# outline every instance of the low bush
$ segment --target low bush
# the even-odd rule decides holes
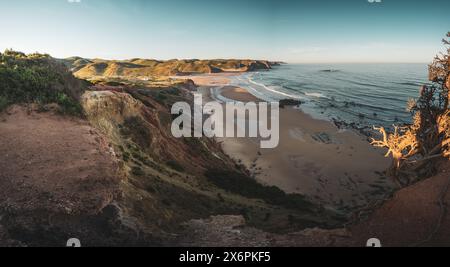
[[[287,208],[301,210],[309,210],[313,209],[313,205],[302,196],[298,194],[287,194],[280,189],[274,186],[266,186],[259,183],[254,179],[240,172],[217,169],[210,169],[205,174],[209,181],[218,187],[232,193],[238,194],[246,197],[263,200],[270,204],[279,205]]]
[[[151,144],[151,140],[152,136],[150,130],[143,119],[137,116],[133,116],[125,119],[123,126],[122,124],[121,134],[126,137],[130,139],[135,143],[142,149],[148,149]]]
[[[4,54],[0,53],[0,108],[10,104],[19,103],[37,103],[43,105],[51,103],[55,103],[59,104],[63,113],[77,115],[83,112],[78,100],[84,89],[84,82],[77,79],[71,74],[63,64],[47,55],[37,54],[26,55],[22,53],[8,50]]]
[[[183,172],[184,171],[184,167],[176,161],[172,160],[171,160],[166,163],[167,165],[168,166],[174,170],[179,172]]]
[[[7,100],[5,97],[0,96],[0,112],[1,112],[7,108],[9,104],[8,98]]]

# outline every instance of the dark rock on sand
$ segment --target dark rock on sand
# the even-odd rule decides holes
[[[302,103],[302,102],[298,100],[288,99],[284,99],[279,101],[280,107],[280,108],[284,108],[288,106],[299,106],[304,103]]]

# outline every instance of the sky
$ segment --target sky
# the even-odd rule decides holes
[[[122,59],[139,58],[171,59],[178,58],[190,59],[243,58],[277,60],[293,63],[425,62],[430,62],[436,53],[443,50],[441,40],[450,29],[450,0],[234,0],[39,0],[0,0],[1,17],[0,51],[9,48],[29,53],[36,52],[47,53],[60,58],[75,56],[90,58]]]

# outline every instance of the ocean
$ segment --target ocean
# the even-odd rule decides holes
[[[426,64],[350,64],[322,65],[304,64],[298,65],[289,64],[276,67],[270,71],[247,73],[233,78],[231,84],[244,87],[256,96],[269,101],[289,98],[303,101],[301,109],[314,117],[329,120],[335,119],[349,123],[354,123],[359,126],[370,126],[374,125],[391,126],[395,124],[409,123],[412,115],[405,109],[408,99],[417,98],[421,86],[428,83],[428,68]]]

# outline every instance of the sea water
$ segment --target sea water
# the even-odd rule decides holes
[[[427,79],[427,64],[416,64],[336,64],[330,65],[320,64],[288,64],[277,67],[270,71],[247,73],[233,78],[232,84],[246,88],[254,95],[265,100],[279,100],[288,98],[302,100],[301,109],[315,117],[326,119],[334,119],[363,126],[381,125],[388,126],[395,124],[409,123],[412,115],[405,109],[408,99],[417,98],[421,86],[429,83]]]

